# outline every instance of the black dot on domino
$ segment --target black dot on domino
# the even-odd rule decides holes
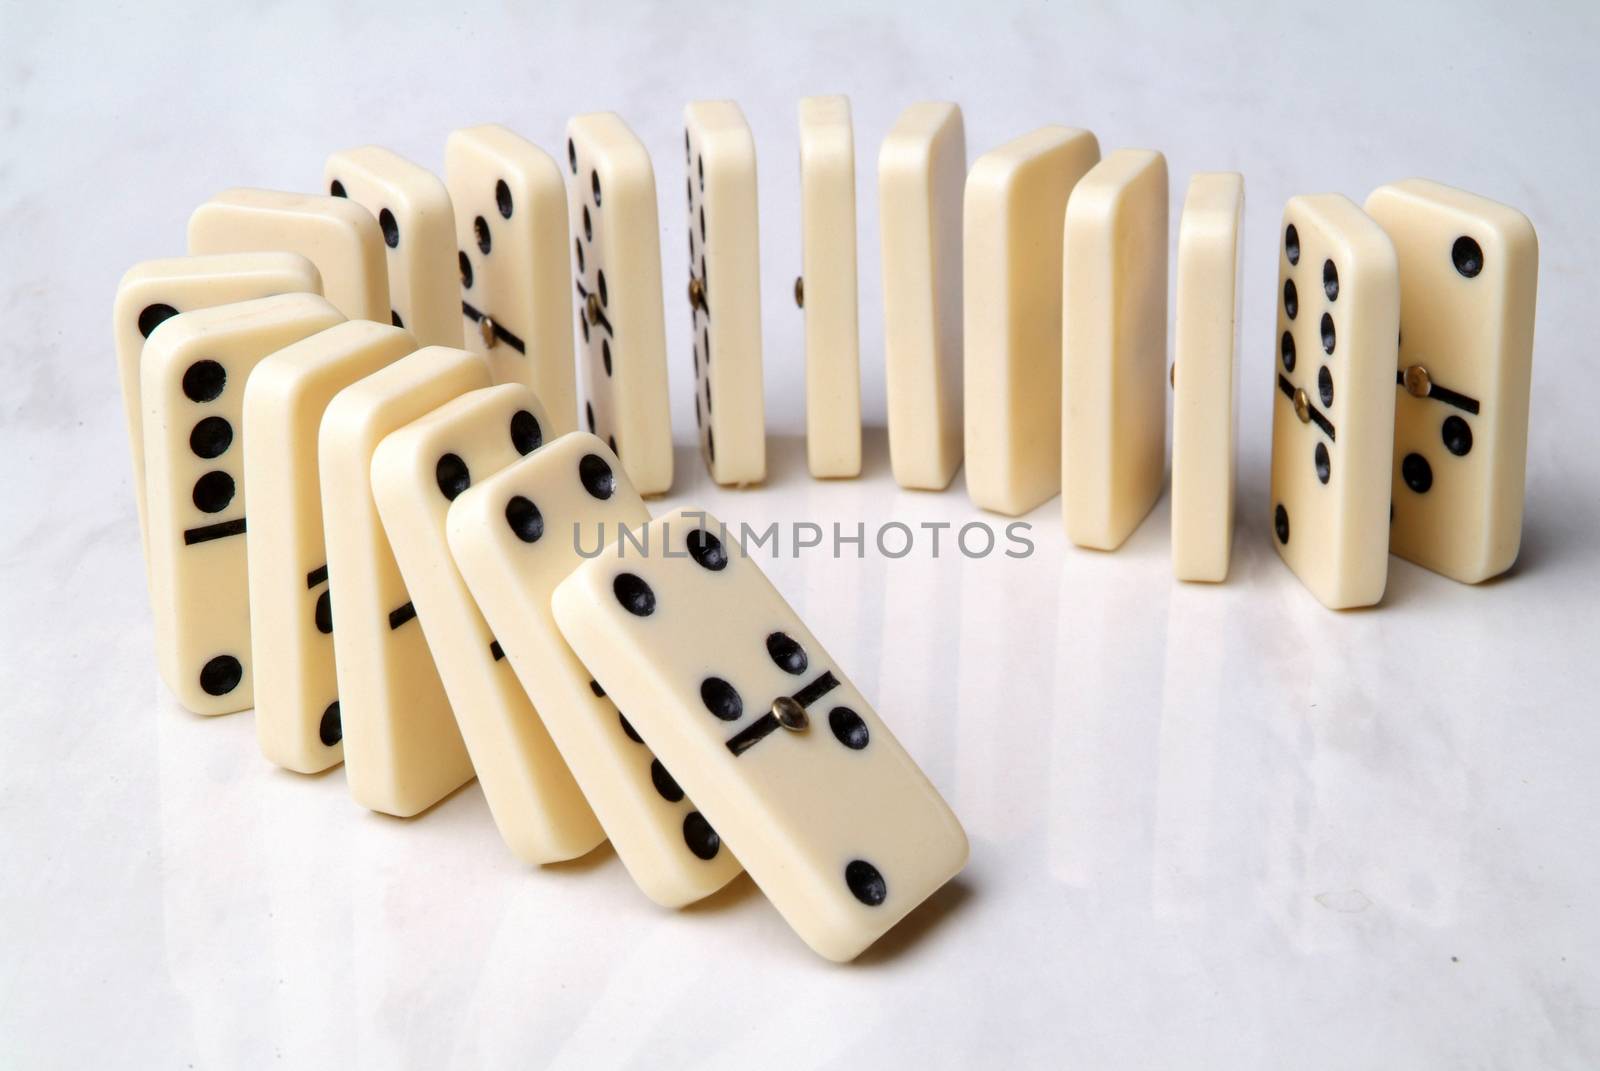
[[[591,453],[583,455],[578,466],[580,481],[588,493],[595,499],[604,501],[611,497],[615,489],[615,477],[612,468],[603,458]]]
[[[1320,330],[1323,349],[1329,355],[1334,354],[1336,339],[1335,326],[1330,314],[1324,312],[1320,324]]]
[[[1335,265],[1330,259],[1324,261],[1323,272],[1323,283],[1324,291],[1329,301],[1337,301],[1339,290],[1338,273]]]
[[[661,797],[671,803],[681,802],[685,793],[658,759],[652,759],[650,770],[651,780],[656,790]]]
[[[1408,454],[1402,461],[1401,472],[1403,480],[1412,491],[1421,494],[1429,491],[1433,481],[1431,466],[1425,457],[1414,452]]]
[[[490,253],[492,246],[492,236],[486,220],[482,215],[474,217],[473,225],[475,242],[481,253],[486,255]]]
[[[862,718],[853,709],[841,706],[833,708],[829,715],[829,725],[833,734],[840,743],[851,750],[862,750],[868,745],[870,734]]]
[[[702,328],[702,342],[704,354],[704,359],[707,366],[709,366],[711,359],[711,350],[709,340],[709,332],[707,327]]]
[[[1319,396],[1324,407],[1332,407],[1334,400],[1334,385],[1330,369],[1325,365],[1318,370],[1318,386]]]
[[[609,302],[608,295],[608,287],[603,269],[597,269],[597,288],[602,306],[608,306]]]
[[[845,869],[845,883],[857,900],[868,906],[880,906],[887,898],[887,888],[885,880],[877,868],[867,861],[858,859],[848,863]]]
[[[1297,289],[1293,280],[1289,279],[1284,282],[1283,293],[1283,299],[1286,316],[1292,321],[1297,317],[1298,307],[1298,298]]]
[[[700,690],[702,702],[713,715],[723,721],[737,721],[743,714],[742,698],[734,687],[724,679],[712,676],[705,679],[702,683]]]
[[[513,204],[511,192],[507,183],[503,179],[496,182],[495,191],[495,197],[497,208],[503,219],[510,219],[513,213]]]
[[[243,670],[242,665],[236,657],[229,655],[219,655],[207,661],[200,671],[199,682],[203,691],[212,696],[220,696],[228,694],[236,688],[242,680]]]
[[[593,241],[593,229],[592,222],[588,207],[586,205],[583,209],[582,216],[585,239],[589,241]]]
[[[1465,456],[1472,449],[1473,439],[1471,429],[1467,422],[1459,416],[1451,415],[1444,420],[1441,430],[1442,440],[1447,449],[1455,456]]]
[[[330,592],[325,590],[318,595],[314,610],[314,623],[319,633],[326,635],[332,633],[333,627]]]
[[[575,176],[578,170],[576,157],[575,146],[573,140],[569,138],[567,142],[567,151],[570,169]]]
[[[703,205],[698,209],[699,229],[700,238],[703,243],[706,239],[706,228],[704,207]]]
[[[397,310],[391,309],[391,322],[394,327],[404,329],[404,322]]]
[[[1287,226],[1285,234],[1285,252],[1290,265],[1297,265],[1300,257],[1300,243],[1297,228],[1292,223]]]
[[[709,460],[714,464],[715,461],[714,432],[709,426],[706,430],[707,450]],[[707,413],[710,414],[710,398],[708,392],[707,399]]]
[[[695,529],[687,536],[687,548],[693,560],[702,567],[710,571],[720,571],[726,567],[728,561],[725,549],[719,538],[705,529]]]
[[[335,701],[328,706],[323,713],[320,720],[318,733],[320,741],[326,746],[330,747],[342,741],[342,726],[339,701]]]
[[[632,741],[637,744],[643,744],[642,739],[625,716],[619,710],[618,715],[620,726],[626,736]]]
[[[204,359],[194,363],[185,371],[182,381],[182,388],[186,397],[197,403],[205,403],[213,401],[221,395],[226,385],[227,373],[221,364],[213,360]]]
[[[235,482],[229,474],[221,471],[213,470],[202,475],[195,483],[192,494],[192,499],[195,506],[203,512],[210,514],[218,513],[227,508],[234,496],[236,488]]]
[[[612,357],[609,339],[602,339],[602,360],[604,372],[608,378],[612,375]]]
[[[1314,454],[1315,471],[1320,482],[1324,484],[1328,484],[1331,474],[1331,461],[1329,453],[1324,443],[1318,442],[1315,447]]]
[[[1458,273],[1467,278],[1475,278],[1482,270],[1484,261],[1482,249],[1477,241],[1467,235],[1456,239],[1452,248],[1452,260]]]
[[[436,483],[445,498],[452,501],[469,487],[471,483],[470,473],[464,460],[454,453],[445,453],[436,464]]]
[[[594,412],[592,407],[592,403],[586,402],[585,406],[586,420],[587,426],[591,434],[596,434],[596,422]]]
[[[510,528],[521,541],[530,544],[537,542],[542,536],[544,529],[542,514],[536,505],[530,500],[518,494],[509,500],[505,509],[505,517]]]
[[[1283,505],[1279,504],[1275,509],[1274,518],[1274,532],[1281,543],[1287,544],[1290,536],[1290,525],[1288,513]]]
[[[591,187],[594,204],[596,208],[600,207],[602,198],[601,191],[601,186],[597,171],[591,171]]]
[[[686,160],[686,164],[690,163],[692,159],[692,152],[691,148],[690,135],[687,128],[684,133],[684,140]]]
[[[473,286],[474,275],[471,264],[467,255],[464,251],[458,251],[458,261],[461,283],[464,289],[469,289]]]
[[[348,195],[344,186],[340,180],[335,179],[330,182],[330,195],[339,198],[346,198]]]
[[[178,310],[170,305],[162,304],[152,304],[141,310],[137,322],[138,329],[142,337],[148,338],[152,331],[162,323],[174,316],[178,315]]]
[[[596,698],[604,698],[606,694],[602,686],[595,680],[591,679],[589,683],[590,690]]]
[[[792,675],[799,675],[806,671],[808,664],[808,658],[802,646],[790,636],[780,630],[769,635],[766,640],[766,647],[771,659],[779,668]]]
[[[697,160],[697,169],[700,188],[703,192],[705,183],[704,172],[703,157]],[[703,236],[703,228],[702,230],[702,238]]]
[[[586,345],[590,340],[590,327],[587,318],[581,308],[578,313],[578,321],[582,336]]]
[[[192,429],[189,442],[192,452],[199,457],[209,459],[216,458],[228,450],[233,440],[233,430],[230,423],[224,418],[217,416],[210,416],[199,421]]]
[[[525,456],[542,445],[542,429],[537,419],[531,411],[519,409],[512,417],[510,423],[510,435],[513,446],[520,454]]]
[[[581,239],[574,238],[574,244],[576,264],[580,275],[585,271],[585,261],[583,244]]]
[[[400,235],[397,221],[389,209],[385,208],[380,210],[378,219],[385,243],[390,248],[397,248],[400,241]]]
[[[702,815],[697,811],[692,811],[684,817],[683,834],[688,849],[699,859],[709,861],[717,855],[720,848],[720,837]]]
[[[621,573],[613,580],[613,589],[614,595],[621,606],[634,616],[645,617],[653,613],[656,602],[654,592],[642,578],[632,573]]]
[[[1280,346],[1281,358],[1285,372],[1293,372],[1296,362],[1296,352],[1293,337],[1290,332],[1285,331],[1282,336]]]

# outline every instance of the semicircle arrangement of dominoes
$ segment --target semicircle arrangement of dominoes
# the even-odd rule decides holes
[[[253,709],[262,753],[280,767],[310,774],[343,762],[351,796],[367,809],[417,815],[476,776],[509,850],[530,864],[575,858],[608,839],[645,895],[670,908],[698,901],[746,870],[798,934],[826,958],[852,959],[963,868],[969,849],[960,822],[863,696],[721,523],[697,510],[652,517],[644,499],[670,491],[674,477],[656,181],[650,154],[620,117],[605,112],[572,118],[554,156],[500,125],[471,126],[448,136],[444,178],[378,146],[333,153],[317,193],[231,188],[200,204],[188,222],[187,255],[135,265],[118,286],[113,322],[161,675],[186,708],[207,715]],[[1173,359],[1168,367],[1168,169],[1160,152],[1101,148],[1090,131],[1047,125],[979,156],[969,167],[960,107],[931,101],[903,111],[878,151],[887,435],[893,479],[905,488],[944,492],[961,466],[976,507],[1019,516],[1059,495],[1066,534],[1075,545],[1115,551],[1147,516],[1166,484],[1166,390],[1172,388],[1171,548],[1179,580],[1224,582],[1233,538],[1243,176],[1219,172],[1191,176],[1178,229]],[[1467,584],[1505,572],[1520,547],[1538,251],[1533,227],[1516,209],[1430,181],[1383,185],[1361,207],[1339,194],[1292,197],[1277,235],[1270,511],[1259,529],[1315,598],[1335,609],[1380,601],[1390,551]],[[767,479],[755,145],[738,104],[709,100],[686,106],[682,150],[695,435],[714,482],[741,488]],[[849,100],[835,95],[799,102],[802,261],[792,294],[804,320],[806,449],[813,478],[854,479],[862,470],[854,135]]]

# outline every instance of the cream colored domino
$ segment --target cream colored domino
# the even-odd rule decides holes
[[[605,440],[620,458],[634,487],[643,495],[662,494],[671,488],[673,466],[656,196],[653,169],[645,147],[619,117],[609,112],[572,118],[567,127],[568,213],[573,235],[576,307],[583,344],[579,351],[584,400],[582,425]]]
[[[605,542],[615,542],[622,530],[649,523],[648,511],[603,443],[584,432],[562,437],[472,486],[451,503],[447,524],[449,547],[462,576],[631,877],[652,900],[673,908],[698,900],[723,886],[743,869],[713,829],[572,652],[556,627],[550,601],[553,588]]]
[[[728,100],[690,103],[685,110],[685,138],[691,342],[695,371],[695,415],[701,449],[710,474],[717,483],[739,485],[761,482],[766,472],[760,305],[756,161],[752,134],[737,104]]]
[[[1114,551],[1137,528],[1161,494],[1165,470],[1168,184],[1165,157],[1154,151],[1122,149],[1108,155],[1077,182],[1066,206],[1063,245],[1062,435],[1061,482],[1063,515],[1068,536],[1078,546]]]
[[[968,176],[964,198],[964,440],[967,488],[975,505],[1008,515],[1023,515],[1060,491],[1061,440],[1062,238],[1066,202],[1076,183],[1099,159],[1099,147],[1093,133],[1059,126],[1046,126],[979,157]]]
[[[1395,247],[1377,223],[1341,194],[1292,197],[1285,208],[1279,246],[1278,359],[1275,375],[1271,475],[1273,541],[1281,557],[1320,601],[1334,609],[1371,605],[1381,600],[1387,576],[1389,506],[1400,294]]]
[[[130,269],[120,281],[113,308],[113,332],[133,469],[133,483],[142,547],[148,563],[149,549],[142,407],[140,401],[140,361],[146,340],[161,323],[183,312],[283,293],[321,293],[321,278],[312,262],[299,255],[282,251],[173,258],[143,262]]]
[[[944,490],[960,466],[963,454],[962,313],[962,198],[967,169],[963,117],[957,104],[926,101],[905,109],[884,140],[878,160],[888,437],[891,468],[898,485],[911,489]]]
[[[333,616],[335,654],[347,782],[353,799],[367,809],[407,817],[426,809],[474,777],[471,762],[375,504],[370,477],[372,457],[383,438],[463,393],[490,385],[488,366],[479,355],[449,348],[429,347],[408,355],[341,390],[327,406],[318,434],[318,459]]]
[[[545,405],[555,435],[577,428],[574,340],[569,313],[573,280],[567,256],[569,233],[564,189],[558,164],[541,149],[502,126],[490,124],[457,130],[448,137],[445,152],[446,182],[455,205],[461,299],[468,348],[486,355],[496,382],[521,382],[533,388]]]
[[[331,197],[350,199],[375,216],[385,245],[391,322],[410,331],[421,345],[462,346],[456,259],[452,258],[454,213],[447,188],[432,172],[380,146],[365,146],[331,154],[324,167],[324,183]]]
[[[488,477],[542,446],[547,417],[532,390],[521,384],[504,384],[464,394],[386,436],[372,457],[372,491],[392,549],[407,586],[494,820],[508,847],[525,863],[549,863],[586,854],[606,837],[458,571],[447,545],[446,518],[452,501],[476,480]]]
[[[861,473],[861,423],[855,199],[855,164],[852,117],[848,97],[841,96],[803,98],[799,105],[802,229],[802,276],[796,281],[796,297],[804,313],[806,376],[806,429],[808,466],[813,477],[855,477]]]
[[[341,321],[338,311],[319,295],[295,292],[184,313],[172,318],[148,339],[141,362],[141,396],[150,532],[150,579],[156,648],[161,675],[184,707],[201,714],[224,714],[252,706],[253,682],[245,532],[247,527],[243,408],[246,381],[264,356]]]
[[[253,523],[247,537],[256,732],[262,752],[274,764],[303,773],[314,773],[343,761],[342,726],[336,676],[331,595],[317,449],[319,427],[326,408],[339,391],[418,348],[410,331],[359,319],[339,324],[277,351],[261,361],[246,385],[243,414],[248,429],[243,460]]]
[[[222,192],[197,208],[188,221],[188,246],[190,254],[211,254],[283,249],[304,255],[318,268],[325,297],[348,318],[388,322],[391,315],[383,239],[377,221],[364,208],[346,199],[249,188],[236,188]]]
[[[1538,269],[1538,242],[1530,221],[1518,210],[1429,180],[1411,179],[1378,188],[1365,206],[1394,242],[1399,262],[1401,313],[1392,488],[1393,514],[1389,549],[1402,557],[1462,582],[1477,583],[1506,571],[1515,561],[1520,545],[1526,465],[1529,398]]]
[[[968,855],[967,837],[947,804],[783,598],[716,519],[700,511],[673,511],[631,534],[633,539],[582,565],[557,587],[551,602],[556,622],[575,652],[689,794],[790,925],[817,953],[837,961],[851,960],[961,869]]]
[[[1230,560],[1235,502],[1237,362],[1240,291],[1238,286],[1245,182],[1236,172],[1194,174],[1188,188],[1179,225],[1176,311],[1174,333],[1171,540],[1174,575],[1181,580],[1219,582],[1226,578]]]

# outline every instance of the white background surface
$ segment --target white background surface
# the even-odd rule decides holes
[[[0,513],[0,1062],[13,1066],[974,1066],[1593,1066],[1600,1061],[1596,832],[1600,729],[1591,681],[1597,644],[1596,209],[1595,6],[1588,4],[1306,5],[1220,15],[1059,5],[672,4],[450,5],[59,5],[0,0],[0,437],[8,493]],[[1168,153],[1174,214],[1193,170],[1240,169],[1248,181],[1239,532],[1228,584],[1187,588],[1169,580],[1166,501],[1114,556],[1065,549],[1054,502],[1035,513],[1032,559],[905,558],[782,559],[769,571],[955,806],[974,842],[966,873],[852,967],[826,965],[797,941],[746,878],[695,910],[667,914],[638,896],[611,853],[530,874],[503,851],[475,785],[412,822],[365,814],[347,800],[340,771],[303,779],[261,760],[248,713],[206,721],[179,711],[156,678],[108,321],[115,281],[133,261],[180,253],[190,208],[229,184],[314,188],[327,152],[371,140],[437,168],[450,128],[500,120],[554,150],[569,114],[620,110],[657,160],[676,425],[687,442],[690,415],[677,139],[686,100],[731,95],[743,103],[760,150],[768,422],[790,434],[802,427],[799,317],[788,296],[798,257],[796,98],[845,91],[855,104],[860,204],[863,368],[868,419],[883,415],[874,157],[901,107],[924,97],[963,103],[971,156],[1048,120],[1093,128],[1104,147],[1149,146]],[[1418,173],[1519,205],[1539,228],[1542,258],[1525,549],[1509,577],[1472,590],[1395,560],[1381,608],[1338,616],[1320,608],[1279,563],[1267,542],[1265,485],[1275,226],[1287,195],[1333,189],[1354,196]],[[675,495],[735,520],[969,521],[962,483],[937,496],[895,490],[877,432],[860,481],[811,482],[798,439],[775,440],[771,480],[756,492],[716,492],[684,451]]]

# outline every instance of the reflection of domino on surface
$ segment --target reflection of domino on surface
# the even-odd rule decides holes
[[[964,285],[964,441],[967,487],[972,501],[982,508],[1013,516],[1025,513],[1059,493],[1062,438],[1062,279],[1064,218],[1069,194],[1101,156],[1095,136],[1086,131],[1048,125],[987,153],[975,162],[966,183],[963,213]]]
[[[575,652],[704,814],[795,931],[823,957],[851,960],[960,870],[969,854],[966,834],[944,800],[762,572],[714,517],[685,509],[664,516],[635,531],[626,553],[607,553],[582,565],[557,587],[551,601],[556,622]]]
[[[966,150],[961,109],[952,103],[928,102],[911,105],[899,117],[880,148],[878,166],[888,438],[891,466],[896,481],[901,487],[938,491],[947,487],[962,461],[962,202],[966,171]]]
[[[742,870],[720,837],[563,640],[551,611],[551,592],[583,559],[590,546],[614,541],[623,529],[647,525],[650,514],[603,443],[583,432],[562,437],[475,484],[452,502],[446,521],[450,550],[463,578],[623,864],[646,895],[663,906],[678,907],[710,895]]]
[[[1242,175],[1231,173],[1198,173],[1191,179],[1183,208],[1178,237],[1177,294],[1174,332],[1171,539],[1174,576],[1182,580],[1220,582],[1226,578],[1230,560],[1235,503],[1237,362],[1240,257],[1244,185]]]
[[[1065,210],[1063,287],[1062,504],[1067,535],[1077,545],[1111,551],[1120,546],[1149,512],[1162,491],[1165,462],[1165,394],[1168,217],[1166,161],[1158,152],[1124,149],[1111,153],[1076,183]]]
[[[802,235],[802,273],[796,284],[796,296],[804,315],[807,455],[810,472],[814,477],[856,477],[861,470],[861,424],[855,196],[855,165],[852,118],[848,97],[804,97],[799,104]]]

